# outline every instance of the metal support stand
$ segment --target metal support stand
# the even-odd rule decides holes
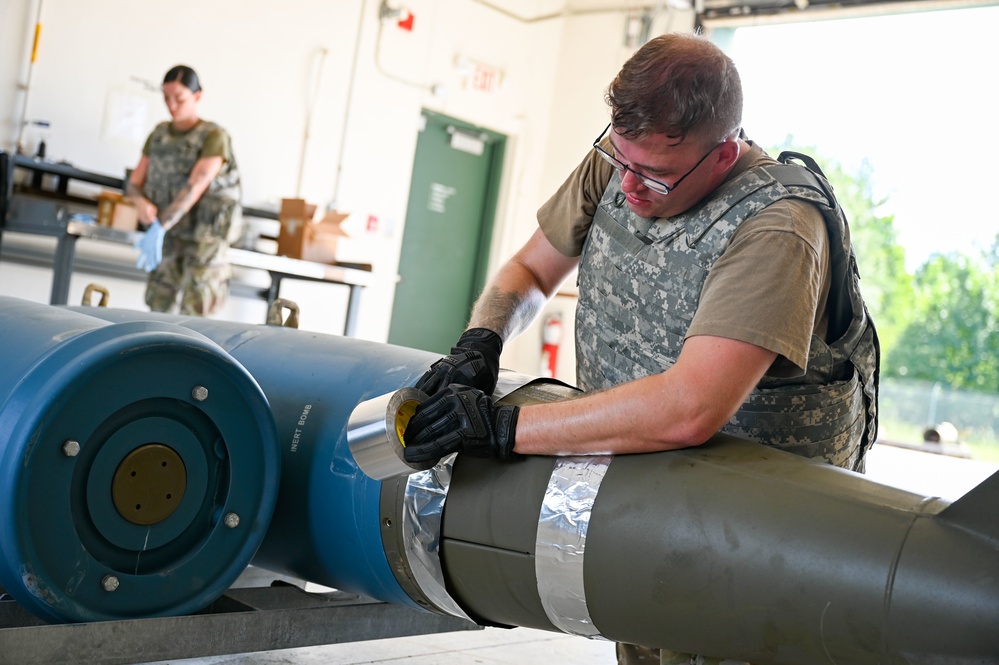
[[[27,612],[0,590],[0,662],[22,665],[50,665],[87,663],[91,665],[128,665],[134,663],[246,653],[457,631],[480,629],[475,624],[458,618],[425,612],[341,592],[310,593],[294,585],[279,581],[266,588],[234,588],[197,615],[73,624],[48,625]]]

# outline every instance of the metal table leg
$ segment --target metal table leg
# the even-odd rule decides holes
[[[356,330],[356,321],[359,310],[360,298],[363,287],[359,285],[350,285],[350,289],[344,327],[344,335],[350,337],[355,336]]]
[[[53,275],[50,305],[66,305],[68,301],[69,286],[75,260],[76,242],[79,236],[68,234],[63,234],[58,238],[53,265]]]
[[[279,296],[282,275],[275,272],[269,271],[271,279],[271,283],[267,293],[267,310],[269,311]]]

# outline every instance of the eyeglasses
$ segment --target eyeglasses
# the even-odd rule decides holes
[[[599,144],[611,127],[612,123],[609,123],[593,143],[592,147],[623,176],[624,171],[632,173],[645,187],[661,195],[665,195],[676,189],[681,182],[698,168],[703,161],[718,147],[724,142],[720,143],[713,147],[686,173],[670,185],[649,177],[625,164],[602,148]]]

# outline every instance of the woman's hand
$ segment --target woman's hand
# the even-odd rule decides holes
[[[158,209],[153,203],[144,197],[132,198],[132,202],[137,211],[139,221],[144,228],[153,223],[158,217]]]

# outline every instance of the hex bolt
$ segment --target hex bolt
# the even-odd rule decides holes
[[[225,525],[229,528],[234,528],[238,526],[240,521],[240,518],[238,514],[231,512],[225,515],[224,520]]]
[[[193,398],[198,401],[205,401],[208,396],[208,388],[199,385],[194,388],[192,392]]]
[[[112,592],[116,590],[119,586],[119,581],[117,577],[113,575],[106,575],[102,581],[102,586],[105,591]]]
[[[70,439],[70,440],[65,441],[62,447],[62,450],[65,456],[70,457],[74,457],[78,455],[81,449],[79,442],[75,440]]]

